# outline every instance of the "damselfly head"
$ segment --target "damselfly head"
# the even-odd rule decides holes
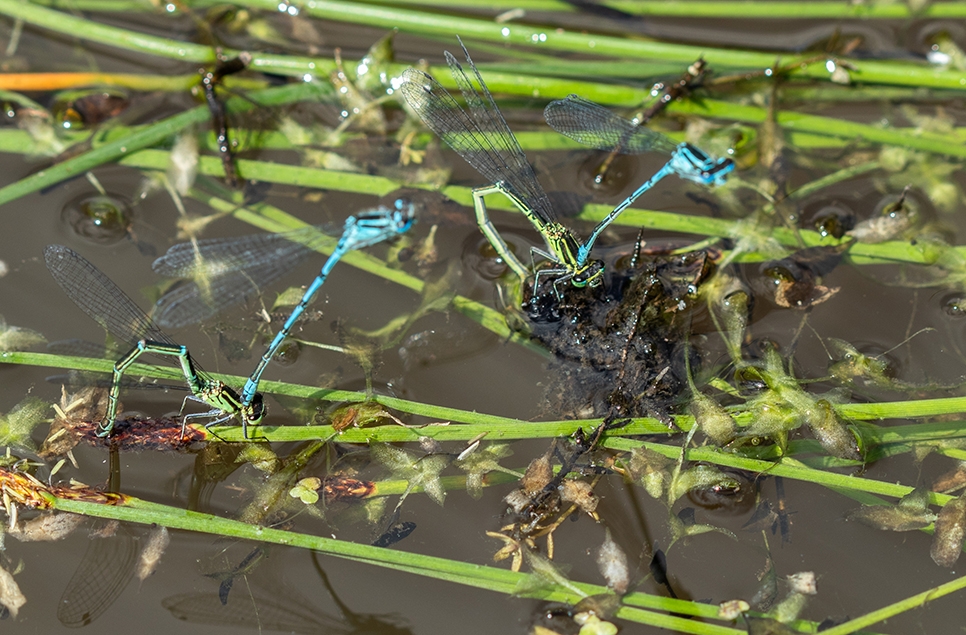
[[[407,231],[415,221],[415,205],[412,200],[404,197],[399,197],[393,203],[393,220],[399,233]]]
[[[264,403],[261,393],[256,393],[251,403],[246,406],[242,406],[240,410],[240,414],[246,427],[250,425],[260,425],[267,414],[267,408]]]
[[[571,278],[571,284],[575,287],[581,288],[587,286],[596,287],[600,285],[603,279],[604,265],[603,261],[599,260],[591,260],[582,268],[572,274]]]
[[[734,170],[735,166],[734,161],[729,158],[721,158],[716,160],[713,167],[709,170],[703,173],[703,182],[718,186],[724,184],[728,174]]]

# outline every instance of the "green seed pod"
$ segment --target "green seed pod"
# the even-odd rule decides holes
[[[936,519],[936,515],[929,510],[928,505],[929,490],[925,488],[918,488],[901,499],[896,506],[886,505],[864,505],[848,514],[847,519],[857,521],[873,528],[888,531],[909,531],[926,527]]]
[[[958,559],[961,552],[964,538],[966,534],[966,494],[948,502],[939,513],[935,523],[935,531],[930,554],[935,563],[944,567],[952,567]]]
[[[735,438],[736,432],[736,425],[732,416],[712,398],[699,392],[694,392],[689,408],[700,430],[719,446],[725,445]]]
[[[833,456],[844,459],[857,460],[862,460],[856,437],[847,426],[840,421],[830,403],[823,399],[816,401],[814,407],[806,411],[806,422],[816,439],[827,452]]]

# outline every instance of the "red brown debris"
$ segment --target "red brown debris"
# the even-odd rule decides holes
[[[126,503],[128,498],[122,494],[103,492],[87,485],[79,484],[68,486],[60,485],[48,486],[27,473],[0,468],[0,491],[13,502],[34,509],[48,509],[52,507],[52,498],[80,501],[108,505],[116,505]]]
[[[121,451],[186,451],[194,444],[208,440],[204,432],[192,426],[186,427],[182,436],[182,422],[172,418],[153,419],[149,418],[132,417],[117,420],[110,437],[98,437],[100,420],[81,420],[73,419],[68,421],[58,420],[51,428],[51,432],[42,447],[41,456],[61,456],[81,442],[96,447],[114,447]]]
[[[338,502],[349,502],[363,499],[372,494],[376,488],[372,481],[365,481],[349,477],[341,476],[331,476],[325,478],[322,488],[324,499],[326,503]]]

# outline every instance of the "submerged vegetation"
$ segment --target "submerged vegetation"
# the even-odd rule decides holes
[[[58,219],[34,197],[62,192],[61,224],[78,252],[112,246],[140,265],[180,240],[153,267],[168,279],[147,290],[158,321],[180,341],[138,342],[160,331],[134,303],[128,311],[152,328],[102,323],[121,343],[49,342],[64,325],[13,324],[35,298],[8,298],[0,322],[2,369],[38,366],[68,371],[51,385],[10,382],[0,432],[6,450],[0,471],[8,537],[21,542],[53,541],[90,531],[87,549],[57,608],[64,626],[84,626],[108,611],[137,572],[142,596],[186,621],[292,632],[408,632],[399,616],[350,610],[314,552],[535,601],[520,632],[602,634],[648,626],[683,633],[849,633],[958,620],[955,607],[922,618],[923,606],[966,587],[966,578],[940,575],[958,562],[966,533],[966,353],[962,340],[966,301],[962,102],[966,79],[963,33],[943,26],[966,12],[959,3],[688,3],[689,16],[714,19],[723,31],[654,30],[676,3],[578,3],[532,0],[487,17],[416,2],[409,8],[348,2],[149,3],[114,0],[24,3],[0,0],[4,41],[0,150],[25,165],[0,187],[0,205]],[[169,392],[139,413],[120,411],[116,397],[135,402],[139,390],[194,378],[181,339],[215,344],[219,363],[247,370],[272,343],[267,377],[253,386],[266,394],[268,414],[246,429],[223,422],[247,377],[214,373],[202,385],[222,388],[209,426]],[[664,133],[688,156],[728,170],[661,181],[619,215],[613,206],[655,173],[632,140],[639,124]],[[710,45],[748,5],[758,18],[842,20],[801,43],[769,42],[759,51]],[[394,200],[411,200],[420,224],[347,244],[325,234],[363,209],[390,209]],[[23,593],[17,578],[42,574],[19,554],[31,547],[4,540],[0,554],[0,604],[15,619],[47,600]],[[168,597],[148,596],[153,577],[173,559],[168,542],[190,533],[212,559]],[[301,288],[276,289],[274,283],[317,251],[331,257],[320,279],[368,273],[315,305]],[[174,451],[195,456],[174,486],[120,478],[120,457]],[[533,120],[548,102],[578,104],[601,125],[591,151]],[[321,608],[271,577],[276,544],[312,567],[335,609]],[[413,46],[436,61],[461,36],[495,100],[488,112],[472,70],[417,61]],[[91,72],[106,47],[137,60],[144,73]],[[104,20],[106,10],[170,25],[171,39]],[[897,551],[932,568],[914,574],[856,559],[888,561]],[[24,236],[22,276],[52,239]],[[243,223],[272,234],[221,240],[212,231]],[[54,41],[77,46],[62,64],[37,51]],[[420,116],[484,176],[469,172],[425,126]],[[135,347],[109,393],[117,346]],[[444,93],[457,87],[470,105],[458,126],[446,117],[463,110]],[[489,151],[514,160],[480,167],[490,134],[500,139]],[[924,532],[931,537],[892,544],[884,532]],[[457,608],[444,595],[409,615]],[[43,295],[45,311],[58,316],[68,297]],[[300,383],[320,347],[328,365]],[[537,170],[514,183],[522,163],[522,151]],[[295,216],[323,208],[330,223]],[[512,385],[527,383],[529,402],[521,405]],[[454,519],[449,501],[459,492],[467,499]],[[623,117],[603,134],[607,107]],[[503,112],[520,143],[494,122]],[[876,24],[907,39],[886,43]],[[546,195],[537,180],[571,188]]]

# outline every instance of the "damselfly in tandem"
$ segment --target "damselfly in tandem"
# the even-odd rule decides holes
[[[46,265],[54,278],[76,305],[118,340],[132,348],[114,364],[107,412],[99,427],[99,436],[110,436],[116,422],[122,374],[144,353],[176,358],[192,394],[185,398],[210,405],[210,411],[185,415],[184,423],[193,418],[209,418],[208,426],[228,421],[236,416],[240,417],[246,436],[248,425],[258,425],[266,415],[261,396],[254,393],[245,404],[233,389],[207,375],[193,360],[185,347],[176,343],[166,334],[111,280],[87,260],[69,248],[58,245],[48,245],[44,251]]]
[[[492,184],[473,190],[474,207],[481,230],[502,259],[523,280],[531,273],[512,252],[491,222],[484,203],[485,195],[500,192],[524,213],[545,240],[547,251],[533,250],[553,262],[554,266],[536,271],[534,286],[535,292],[542,276],[554,277],[554,289],[559,293],[558,283],[569,281],[576,287],[600,285],[605,263],[589,258],[594,244],[603,231],[626,207],[663,177],[672,173],[702,183],[720,183],[733,166],[731,159],[712,159],[689,144],[676,144],[658,133],[642,128],[628,139],[631,147],[667,151],[673,156],[665,166],[597,225],[587,240],[581,242],[572,231],[559,222],[548,197],[461,40],[461,47],[476,84],[448,50],[445,55],[452,74],[467,104],[466,110],[429,74],[414,68],[405,70],[400,90],[409,105],[437,135]],[[577,109],[568,103],[574,101],[579,106],[592,103],[572,97],[555,103],[564,105],[548,109],[556,122],[569,130],[567,116]]]

